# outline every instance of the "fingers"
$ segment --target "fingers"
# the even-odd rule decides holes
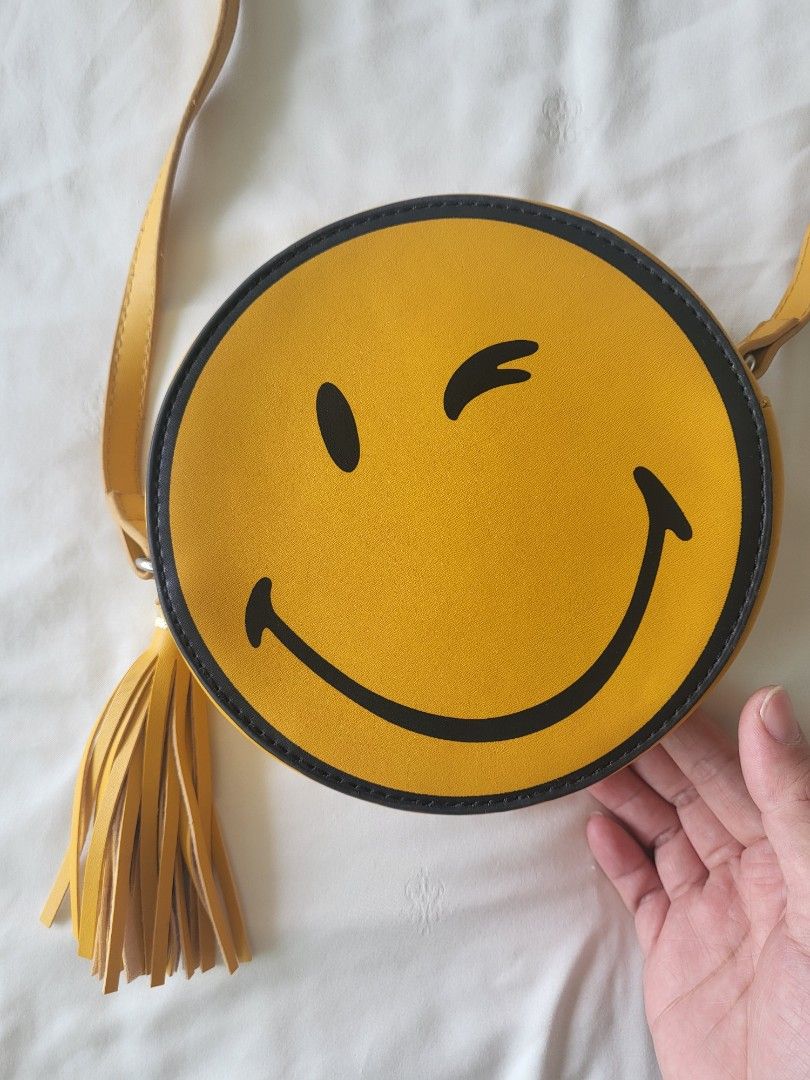
[[[638,843],[652,852],[660,881],[671,900],[693,887],[706,881],[707,871],[684,830],[676,810],[647,785],[633,770],[628,768],[613,774],[590,788],[590,792],[626,826],[627,830]]]
[[[616,889],[628,909],[634,916],[639,943],[645,955],[649,952],[659,935],[668,911],[669,901],[653,864],[634,838],[618,823],[596,812],[588,820],[586,834],[590,848],[597,862]]]
[[[737,747],[697,709],[687,721],[665,736],[661,744],[687,780],[701,797],[720,823],[742,844],[751,845],[763,836],[761,816],[747,789],[740,766]]]
[[[685,775],[661,745],[656,745],[633,763],[633,769],[652,789],[673,806],[691,843],[704,865],[711,870],[732,858],[740,856],[744,847],[720,821],[701,796],[694,785]]]
[[[779,686],[759,690],[746,704],[741,715],[739,737],[742,769],[751,794],[761,812],[764,829],[778,859],[787,891],[787,927],[800,944],[810,948],[810,748],[800,729],[787,693]]]

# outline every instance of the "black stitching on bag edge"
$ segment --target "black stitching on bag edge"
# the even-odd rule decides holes
[[[554,781],[517,792],[488,797],[433,797],[392,791],[354,779],[300,756],[254,723],[218,682],[183,631],[170,596],[166,598],[174,630],[220,697],[260,743],[287,758],[299,769],[320,777],[336,787],[346,787],[366,795],[375,801],[383,800],[426,809],[434,806],[444,809],[485,807],[504,808],[511,804],[537,802],[539,795],[561,794],[582,788],[629,760],[653,742],[662,730],[671,728],[699,699],[711,681],[728,645],[737,637],[744,614],[757,587],[765,546],[765,507],[767,503],[767,477],[763,462],[762,431],[758,416],[751,404],[752,387],[728,355],[726,344],[688,293],[681,290],[630,247],[585,221],[569,218],[544,207],[535,208],[511,202],[470,198],[427,200],[378,209],[325,228],[290,248],[283,258],[272,261],[272,269],[257,279],[249,278],[230,298],[229,311],[268,277],[309,249],[361,225],[422,209],[478,207],[482,209],[501,210],[549,220],[592,236],[601,243],[615,248],[634,261],[690,309],[726,358],[741,388],[759,438],[758,462],[761,498],[756,559],[740,608],[718,654],[692,693],[674,712],[641,739],[629,740],[623,753],[609,757],[597,768],[578,772],[577,780]],[[173,387],[164,405],[164,415],[156,444],[159,461],[162,466],[166,435],[174,402],[191,374],[191,367]],[[156,561],[165,577],[160,518],[157,509],[160,502],[162,468],[158,467],[152,506],[157,542]],[[219,329],[221,319],[194,348],[198,355]]]

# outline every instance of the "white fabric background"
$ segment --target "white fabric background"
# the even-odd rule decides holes
[[[146,642],[151,622],[151,589],[129,574],[103,501],[98,461],[100,407],[120,294],[141,211],[205,51],[215,15],[215,0],[41,0],[0,5],[0,342],[2,362],[0,600],[2,747],[0,754],[0,1073],[9,1077],[478,1078],[641,1078],[657,1075],[643,1019],[639,963],[629,918],[590,860],[583,837],[589,795],[495,816],[457,819],[408,814],[370,805],[322,788],[251,746],[224,721],[216,723],[218,801],[245,902],[257,959],[231,979],[221,970],[151,992],[141,981],[106,999],[73,952],[66,923],[47,933],[35,920],[64,846],[74,772],[89,725],[114,682]],[[736,338],[770,311],[787,279],[810,208],[810,16],[802,2],[594,2],[583,0],[247,0],[235,52],[190,141],[171,218],[159,350],[164,384],[203,322],[248,272],[300,235],[345,214],[410,195],[462,191],[510,194],[567,205],[626,231],[690,281]],[[758,627],[711,700],[716,711],[730,713],[761,682],[784,681],[810,716],[810,481],[810,338],[806,332],[788,346],[766,379],[783,431],[787,494],[782,551]]]

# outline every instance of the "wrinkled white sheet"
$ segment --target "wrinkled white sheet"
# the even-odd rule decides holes
[[[35,920],[64,844],[74,770],[89,725],[114,681],[150,633],[151,591],[129,574],[103,501],[98,462],[99,414],[118,302],[142,209],[209,40],[215,2],[41,1],[0,4],[0,337],[2,376],[0,557],[2,744],[0,751],[0,1075],[14,1077],[466,1078],[642,1078],[657,1075],[643,1018],[639,963],[630,920],[589,857],[583,837],[589,795],[501,815],[458,819],[406,814],[356,801],[317,785],[255,749],[224,721],[215,724],[219,801],[258,956],[231,980],[222,970],[153,992],[139,982],[106,999],[73,952],[66,923],[47,933]],[[562,0],[246,0],[236,51],[189,144],[169,229],[160,351],[163,383],[215,306],[256,266],[297,237],[344,214],[409,195],[457,191],[513,194],[570,206],[625,230],[688,279],[737,338],[769,312],[784,285],[810,212],[810,17],[800,0],[618,3]],[[766,380],[783,432],[787,495],[781,558],[757,628],[711,702],[729,712],[760,682],[784,681],[810,716],[810,479],[810,345],[807,333],[791,342]]]

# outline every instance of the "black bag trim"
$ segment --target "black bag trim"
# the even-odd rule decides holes
[[[758,400],[736,350],[710,314],[676,277],[623,237],[595,222],[558,209],[516,199],[475,195],[449,195],[406,200],[349,217],[310,234],[263,265],[239,287],[208,322],[181,365],[162,404],[152,441],[147,489],[148,531],[159,597],[168,624],[192,670],[221,709],[250,737],[289,765],[331,787],[380,804],[420,811],[442,813],[494,812],[529,805],[582,789],[628,763],[677,724],[701,698],[735,650],[754,606],[768,561],[773,527],[773,481],[766,426]],[[444,217],[479,217],[532,227],[569,240],[609,262],[642,287],[672,317],[700,354],[725,404],[732,425],[742,481],[741,540],[730,589],[714,631],[688,677],[654,717],[614,751],[561,778],[518,791],[487,796],[439,796],[421,795],[371,784],[317,760],[278,732],[244,700],[218,667],[194,625],[180,589],[170,537],[168,488],[174,448],[183,412],[197,378],[218,343],[243,311],[267,288],[295,266],[339,242],[388,225]]]

